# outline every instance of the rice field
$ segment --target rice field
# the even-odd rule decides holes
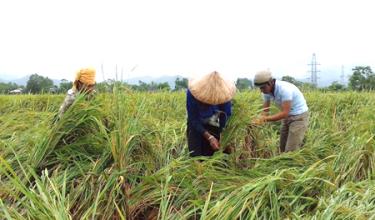
[[[229,155],[219,152],[210,158],[189,158],[187,150],[185,92],[167,92],[145,93],[131,91],[124,88],[115,88],[113,94],[100,94],[94,99],[88,102],[81,96],[59,121],[55,118],[64,95],[36,95],[0,96],[0,219],[375,219],[375,113],[375,94],[370,92],[348,92],[336,93],[313,91],[304,93],[310,109],[310,122],[305,144],[300,151],[278,154],[278,137],[279,123],[270,123],[262,127],[249,126],[250,120],[258,114],[262,105],[259,91],[237,93],[234,99],[233,114],[222,136],[222,147],[235,146],[235,152]]]

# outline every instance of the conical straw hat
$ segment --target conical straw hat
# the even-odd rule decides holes
[[[213,105],[222,104],[226,102],[231,100],[235,94],[236,88],[233,82],[223,79],[221,75],[215,71],[206,75],[199,79],[190,80],[188,87],[193,96],[200,101],[204,103]]]

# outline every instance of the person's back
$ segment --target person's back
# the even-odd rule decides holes
[[[308,111],[308,107],[306,103],[306,101],[302,93],[297,86],[289,82],[277,80],[275,80],[275,86],[273,94],[264,94],[264,97],[265,101],[274,101],[276,105],[280,108],[281,108],[282,102],[288,100],[292,101],[291,102],[291,109],[289,113],[289,115],[296,115],[301,114],[307,111]]]

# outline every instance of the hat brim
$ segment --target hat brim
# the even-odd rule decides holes
[[[215,71],[211,73],[204,76],[200,79],[194,79],[189,81],[188,87],[193,96],[200,101],[207,104],[214,105],[222,104],[231,100],[234,96],[236,91],[236,86],[235,88],[234,82],[227,80],[223,79],[221,75]]]
[[[263,86],[268,84],[268,82],[263,82],[265,83],[254,83],[254,86],[259,88]]]

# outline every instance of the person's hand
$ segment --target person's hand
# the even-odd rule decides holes
[[[209,142],[212,149],[212,150],[217,151],[220,149],[220,144],[218,140],[212,135],[211,135],[208,139]]]
[[[254,118],[251,123],[254,125],[260,126],[264,124],[265,124],[266,120],[266,117],[264,116],[259,116],[261,117]]]

